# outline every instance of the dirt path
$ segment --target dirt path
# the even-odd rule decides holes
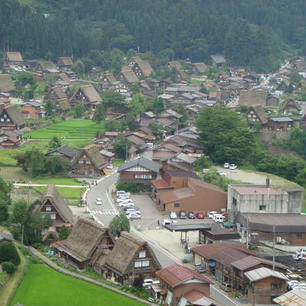
[[[10,301],[19,285],[26,271],[27,267],[27,262],[24,256],[17,247],[20,258],[21,261],[18,267],[18,268],[13,275],[8,281],[6,285],[3,288],[0,293],[0,306],[8,306]]]

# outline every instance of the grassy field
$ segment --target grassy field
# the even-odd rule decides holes
[[[84,188],[77,188],[61,187],[57,187],[57,189],[61,195],[64,199],[68,200],[69,204],[69,205],[73,205],[77,206],[80,205],[80,196],[84,193],[86,189]],[[34,187],[33,189],[37,191],[42,194],[46,189],[46,187]]]
[[[49,150],[48,145],[49,141],[47,140],[45,141],[39,141],[27,142],[17,149],[0,149],[0,166],[14,166],[18,163],[17,162],[14,157],[15,156],[19,153],[34,148],[36,148],[40,150],[44,153],[45,153]],[[78,140],[63,140],[62,143],[63,145],[66,144],[76,149],[80,149],[91,143],[90,141]]]
[[[69,120],[58,123],[52,125],[32,132],[24,135],[26,137],[30,137],[34,139],[50,139],[55,136],[62,137],[70,139],[90,139],[95,138],[96,134],[99,129],[99,125],[91,120]],[[101,125],[101,129],[103,132],[103,122]]]
[[[41,264],[36,264],[30,266],[10,305],[12,306],[19,302],[24,305],[39,306],[83,306],[87,305],[104,306],[114,305],[119,306],[130,306],[143,305],[136,301],[117,294],[103,288],[94,285],[59,273]]]

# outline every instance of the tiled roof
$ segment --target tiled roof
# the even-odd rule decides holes
[[[156,275],[165,282],[172,287],[175,287],[186,281],[191,280],[200,280],[206,283],[211,284],[212,284],[212,282],[204,276],[191,269],[178,264],[173,264],[161,270],[156,272]]]

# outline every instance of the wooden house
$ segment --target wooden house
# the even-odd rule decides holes
[[[116,241],[113,249],[106,258],[104,263],[101,268],[101,274],[105,277],[113,281],[122,285],[131,285],[142,286],[143,280],[147,278],[153,278],[156,271],[160,270],[161,266],[152,249],[147,242],[127,232],[121,232],[120,236]]]
[[[290,99],[285,103],[281,109],[281,113],[284,115],[300,114],[301,108],[297,101]]]
[[[249,107],[247,113],[248,121],[251,123],[259,123],[262,125],[266,125],[268,121],[264,109],[261,105],[255,105]]]
[[[62,145],[61,147],[54,149],[50,151],[45,154],[47,156],[58,156],[72,163],[77,155],[77,151],[71,147],[67,145]]]
[[[112,72],[110,72],[108,71],[101,75],[100,84],[102,89],[108,89],[112,87],[115,82],[117,82],[117,81]]]
[[[291,118],[287,117],[271,117],[273,118],[269,118],[268,121],[267,125],[269,130],[278,131],[285,131],[290,130],[293,126],[293,121]]]
[[[17,106],[13,105],[11,105],[1,110],[0,115],[0,128],[3,129],[8,130],[12,130],[16,129],[18,130],[24,127],[25,125],[25,121],[20,110]]]
[[[156,275],[160,281],[160,286],[164,294],[162,299],[164,304],[167,305],[179,306],[182,305],[204,305],[211,306],[216,305],[216,302],[210,298],[210,285],[213,284],[210,280],[203,275],[187,267],[177,264],[173,264],[161,270],[156,272]]]
[[[73,164],[73,173],[89,177],[98,177],[103,175],[106,167],[108,163],[107,159],[100,153],[99,149],[96,145],[92,144],[91,144],[82,149],[82,150],[75,158]]]
[[[121,82],[127,86],[129,86],[131,85],[139,82],[139,80],[137,76],[131,68],[130,66],[124,65],[121,70],[117,77],[117,80]]]
[[[60,69],[71,69],[73,65],[73,62],[71,57],[59,57],[58,62],[57,64]]]
[[[240,90],[239,105],[247,106],[249,107],[251,106],[260,105],[265,108],[266,106],[266,102],[267,92],[262,90],[242,90],[241,92]]]
[[[266,100],[266,105],[267,107],[276,108],[279,106],[279,97],[277,96],[278,95],[272,94],[271,93],[267,95]]]
[[[101,103],[102,101],[101,97],[92,84],[87,84],[89,85],[84,85],[79,87],[70,99],[70,104],[73,106],[77,104],[83,104],[86,109],[95,109],[97,105]]]
[[[148,159],[142,157],[134,160],[129,161],[123,165],[118,168],[118,172],[120,175],[120,181],[130,183],[134,183],[146,185],[150,185],[151,180],[156,178],[159,172],[159,164],[156,163]]]
[[[95,264],[99,257],[106,253],[113,248],[114,243],[114,239],[107,227],[102,226],[96,222],[86,218],[79,218],[77,222],[73,227],[67,239],[62,241],[58,241],[52,245],[57,256],[62,259],[70,265],[80,270],[83,270]]]
[[[143,77],[149,77],[153,72],[153,70],[150,64],[147,60],[142,60],[139,56],[135,56],[131,58],[128,64],[129,68],[130,66],[131,68],[138,78]]]
[[[183,80],[187,78],[185,77],[187,77],[181,64],[179,61],[172,61],[168,62],[168,68],[171,69],[175,69],[176,73],[176,76],[177,80]]]
[[[249,281],[248,298],[249,302],[253,305],[272,304],[274,299],[283,294],[287,291],[287,277],[283,273],[264,267],[260,267],[260,268],[249,271],[245,273],[245,275]]]
[[[38,211],[42,214],[42,218],[48,214],[53,222],[53,226],[57,229],[63,226],[70,227],[73,223],[73,217],[72,212],[67,204],[66,200],[62,197],[54,185],[52,184],[47,186],[46,190],[43,195],[39,205],[34,208],[34,212]]]
[[[23,63],[23,59],[21,53],[19,52],[5,52],[3,61],[3,65],[4,67],[8,67],[10,65],[19,65]]]
[[[191,68],[191,72],[194,74],[199,75],[203,75],[206,71],[207,67],[204,62],[200,62],[196,63],[192,63]]]
[[[219,67],[220,67],[226,64],[226,60],[224,56],[225,55],[219,54],[215,54],[210,56],[214,66]]]
[[[53,86],[55,87],[51,87],[44,98],[44,101],[52,101],[54,106],[55,112],[59,114],[63,114],[67,113],[70,109],[71,108],[67,98],[67,96],[65,92],[61,86]]]

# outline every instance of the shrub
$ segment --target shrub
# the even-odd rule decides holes
[[[14,264],[13,263],[8,261],[9,262],[4,262],[2,263],[2,267],[3,271],[10,275],[13,274],[16,268]]]
[[[140,191],[140,190],[139,186],[135,183],[124,183],[119,181],[116,186],[117,190],[123,190],[127,192],[136,193]]]
[[[0,243],[0,263],[6,262],[9,261],[16,265],[18,265],[20,262],[20,258],[16,249],[12,242],[4,242]]]

